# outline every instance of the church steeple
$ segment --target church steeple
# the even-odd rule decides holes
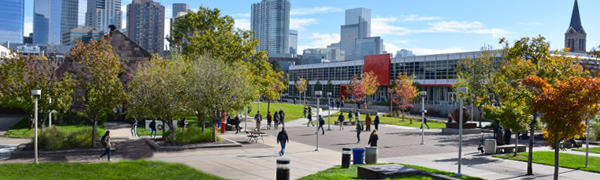
[[[569,48],[569,52],[584,53],[586,53],[586,37],[587,35],[582,25],[578,6],[577,0],[575,0],[571,18],[570,25],[565,34],[565,48]]]
[[[578,6],[577,0],[575,0],[574,6],[573,9],[571,18],[570,27],[572,27],[578,32],[580,31],[582,27],[581,22]]]

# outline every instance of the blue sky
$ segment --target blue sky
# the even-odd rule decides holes
[[[479,0],[464,0],[458,1],[436,0],[419,1],[409,0],[373,0],[369,1],[361,0],[291,0],[291,29],[298,29],[298,42],[299,50],[312,47],[324,47],[329,44],[339,41],[340,27],[344,22],[344,10],[361,7],[371,9],[372,15],[371,36],[379,36],[384,39],[385,49],[389,52],[395,52],[400,49],[408,49],[419,55],[465,51],[474,51],[485,45],[491,45],[499,49],[498,38],[505,37],[511,41],[524,37],[542,35],[550,41],[552,49],[564,48],[564,34],[569,26],[574,0],[483,1]],[[250,5],[261,0],[210,0],[206,1],[176,0],[163,0],[159,2],[166,7],[166,18],[170,19],[172,3],[188,3],[191,9],[197,10],[201,6],[220,9],[224,15],[229,15],[236,19],[236,26],[241,28],[250,29]],[[600,45],[600,30],[600,16],[594,15],[595,7],[600,7],[600,1],[594,0],[578,0],[583,28],[588,32],[587,39],[587,49]],[[26,0],[26,24],[25,33],[31,30],[33,11],[33,0]],[[132,0],[123,0],[123,12]]]

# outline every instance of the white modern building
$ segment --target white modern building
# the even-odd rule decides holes
[[[256,32],[252,35],[259,40],[259,44],[257,48],[258,51],[263,50],[270,54],[290,54],[290,44],[289,40],[290,28],[289,30],[290,22],[290,0],[263,0],[259,3],[251,4],[251,30]]]

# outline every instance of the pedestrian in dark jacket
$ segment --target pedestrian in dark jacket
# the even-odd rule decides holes
[[[270,129],[273,117],[270,111],[269,111],[267,115],[267,130]]]
[[[319,115],[318,118],[319,127],[317,128],[317,132],[316,132],[317,134],[319,129],[323,130],[322,131],[323,136],[324,134],[324,130],[323,126],[325,123],[325,122],[321,115]]]
[[[340,112],[340,115],[338,116],[338,120],[340,123],[340,131],[343,130],[344,117],[343,112]]]
[[[114,143],[111,143],[110,140],[110,131],[106,131],[104,135],[101,139],[101,143],[105,148],[105,153],[104,153],[97,159],[100,160],[101,160],[104,155],[107,155],[108,157],[108,161],[112,161],[111,157],[110,159],[111,148],[111,144],[114,145]]]
[[[311,113],[312,109],[309,105],[308,110],[308,121],[307,126],[308,128],[310,123],[312,126],[314,126],[313,122],[312,121],[312,111]]]
[[[288,136],[286,130],[285,132],[285,127],[282,127],[282,130],[278,133],[277,138],[277,143],[280,144],[281,144],[281,151],[279,153],[280,156],[282,156],[284,155],[284,151],[286,146],[286,143],[289,142]]]
[[[236,129],[236,135],[239,131],[240,133],[240,126],[239,128],[240,120],[239,115],[236,115],[236,116],[233,121],[234,124]]]
[[[151,138],[156,138],[157,133],[156,122],[156,118],[152,119],[154,120],[149,124],[149,126],[151,130]],[[152,133],[154,133],[154,137],[152,137]]]
[[[275,112],[273,117],[274,127],[276,129],[278,129],[278,125],[280,121],[280,116],[278,112]]]
[[[353,118],[353,113],[351,112],[349,112],[348,115],[349,122],[351,123]]]
[[[379,115],[376,115],[374,122],[375,128],[377,130],[378,130],[378,126],[380,122]]]
[[[357,143],[360,143],[360,134],[363,129],[363,127],[360,121],[357,121],[356,126],[357,137],[358,141]]]
[[[372,131],[372,132],[370,136],[368,144],[372,146],[370,147],[377,147],[377,143],[378,139],[377,130],[376,130]]]
[[[285,124],[284,118],[285,120],[285,114],[282,108],[281,107],[279,113],[280,119],[279,119],[281,124],[283,125],[281,126],[285,126],[284,122]]]
[[[263,118],[261,114],[260,115],[260,111],[257,111],[257,113],[254,118],[256,123],[256,130],[259,131],[260,131],[261,122]]]

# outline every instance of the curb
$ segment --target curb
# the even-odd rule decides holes
[[[72,153],[78,153],[97,152],[103,152],[106,150],[103,148],[96,148],[94,149],[76,149],[56,150],[49,150],[51,151],[45,150],[38,150],[38,154],[45,154]],[[23,149],[26,147],[26,146],[32,144],[30,143],[24,143],[26,144],[21,144],[13,151],[12,155],[16,155],[29,154],[34,153],[34,151],[27,151]],[[111,151],[117,151],[117,148],[115,147],[111,147]]]
[[[152,147],[155,151],[180,151],[188,149],[209,148],[231,147],[242,147],[242,144],[239,143],[222,137],[223,141],[227,141],[230,143],[226,144],[217,144],[199,145],[195,144],[197,145],[192,144],[192,145],[171,146],[161,146],[155,143],[150,139],[146,139],[146,143]]]

